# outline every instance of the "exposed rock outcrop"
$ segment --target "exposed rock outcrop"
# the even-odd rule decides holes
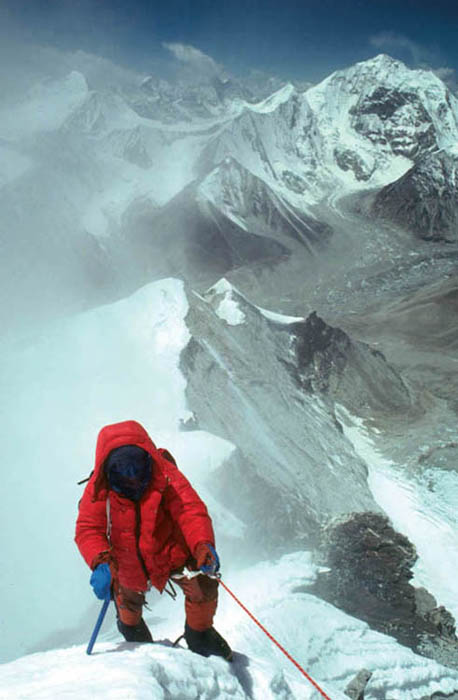
[[[328,325],[314,312],[304,322],[295,324],[292,330],[295,338],[294,347],[296,355],[297,380],[306,391],[326,395],[344,405],[351,411],[361,415],[378,411],[406,411],[411,405],[410,394],[400,375],[389,365],[381,352],[364,343],[352,340],[343,330]]]
[[[352,124],[354,129],[362,134],[372,141],[383,145],[389,143],[394,154],[412,158],[436,145],[436,137],[433,122],[424,105],[418,92],[402,90],[393,86],[379,85],[369,94],[364,95],[357,104],[349,111],[353,115]]]
[[[458,155],[442,150],[429,155],[420,160],[399,179],[383,188],[376,197],[372,206],[372,214],[406,228],[417,236],[426,240],[451,242],[458,240],[458,180],[457,175]]]
[[[375,163],[374,159],[366,160],[358,153],[356,151],[349,148],[336,147],[334,151],[334,156],[337,164],[344,172],[349,170],[353,172],[357,180],[361,181],[365,181],[369,180],[375,169]]]
[[[412,568],[417,558],[415,547],[405,536],[395,531],[386,517],[379,514],[367,512],[354,514],[333,520],[323,529],[320,553],[323,562],[329,569],[320,575],[310,590],[354,616],[367,622],[372,628],[395,637],[400,643],[411,648],[418,653],[458,669],[458,641],[455,634],[455,622],[451,614],[442,606],[438,606],[433,596],[423,589],[415,589],[410,582],[413,576]]]

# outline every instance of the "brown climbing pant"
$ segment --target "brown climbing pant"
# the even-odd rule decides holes
[[[206,630],[212,626],[214,616],[217,608],[218,588],[217,580],[201,574],[192,578],[180,577],[177,572],[171,575],[172,582],[181,588],[185,596],[185,607],[186,621],[191,628],[200,631]],[[115,580],[113,586],[113,590],[116,607],[119,618],[125,625],[134,626],[138,624],[142,616],[142,609],[145,602],[145,594],[123,587]]]
[[[194,630],[202,631],[212,627],[213,621],[217,606],[218,592],[218,581],[203,574],[200,574],[191,578],[171,576],[171,580],[181,588],[185,596],[185,611],[187,624]]]

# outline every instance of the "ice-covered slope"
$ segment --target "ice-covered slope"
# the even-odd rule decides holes
[[[153,645],[138,645],[121,642],[111,620],[107,620],[91,657],[87,656],[83,645],[28,656],[0,667],[0,684],[7,697],[51,699],[57,697],[125,698],[162,700],[167,697],[187,699],[242,700],[317,700],[321,695],[264,634],[227,593],[221,591],[217,623],[236,650],[233,665],[216,658],[204,659],[181,647],[171,650],[169,638],[180,635],[183,610],[167,598],[157,602],[146,616],[157,643]],[[307,552],[286,556],[274,562],[264,562],[238,573],[228,569],[224,578],[233,591],[332,700],[345,700],[344,688],[362,667],[374,672],[365,692],[365,700],[419,700],[435,693],[451,693],[458,688],[458,673],[414,654],[384,635],[370,631],[364,623],[357,621],[311,595],[298,591],[299,586],[312,581],[317,573]]]
[[[313,116],[305,96],[290,87],[281,91],[262,103],[249,107],[212,137],[202,156],[201,167],[207,171],[229,156],[234,158],[247,170],[264,181],[293,204],[300,206],[306,210],[307,205],[321,198],[323,194],[320,188],[319,177],[322,170],[321,165],[317,160],[316,140],[319,136],[314,128]]]

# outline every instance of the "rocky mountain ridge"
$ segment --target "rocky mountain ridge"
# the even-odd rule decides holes
[[[377,510],[377,505],[368,498],[366,476],[355,454],[347,453],[341,427],[335,417],[334,406],[338,402],[361,415],[375,410],[382,413],[405,412],[412,406],[409,391],[381,354],[362,344],[352,342],[341,330],[331,328],[314,314],[303,320],[272,314],[256,306],[224,279],[204,294],[192,297],[186,322],[193,336],[181,357],[181,367],[187,381],[187,397],[194,414],[193,428],[206,429],[237,445],[237,452],[231,458],[231,465],[215,476],[219,497],[242,518],[248,518],[259,547],[293,546],[294,542],[313,541],[319,526],[329,515],[346,512],[355,498],[364,509]],[[276,523],[266,530],[262,519],[254,515],[265,510],[266,499],[276,503],[272,513]],[[244,500],[239,497],[239,480],[244,482]],[[343,465],[351,465],[347,474],[342,476]],[[275,405],[267,398],[277,396]],[[338,474],[338,485],[333,483]]]
[[[386,220],[402,226],[417,236],[430,241],[456,242],[458,235],[458,193],[457,174],[458,150],[437,150],[429,153],[421,159],[404,175],[393,183],[382,188],[375,197],[372,207],[372,213],[378,218]]]
[[[341,518],[334,519],[323,528],[320,546],[321,559],[327,569],[319,575],[310,590],[367,622],[373,628],[393,636],[401,643],[424,655],[456,668],[458,664],[458,645],[455,622],[452,615],[423,588],[415,588],[411,582],[413,576],[412,569],[418,557],[415,548],[407,538],[394,530],[386,517],[375,513],[354,513]]]

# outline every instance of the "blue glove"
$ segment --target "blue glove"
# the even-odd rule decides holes
[[[95,595],[102,600],[109,600],[111,596],[111,574],[109,565],[106,563],[102,563],[97,566],[90,577],[90,583],[93,588]]]
[[[220,563],[219,558],[213,546],[208,543],[199,543],[197,546],[195,555],[197,563],[197,568],[203,573],[207,575],[215,575],[218,571],[220,567]]]

